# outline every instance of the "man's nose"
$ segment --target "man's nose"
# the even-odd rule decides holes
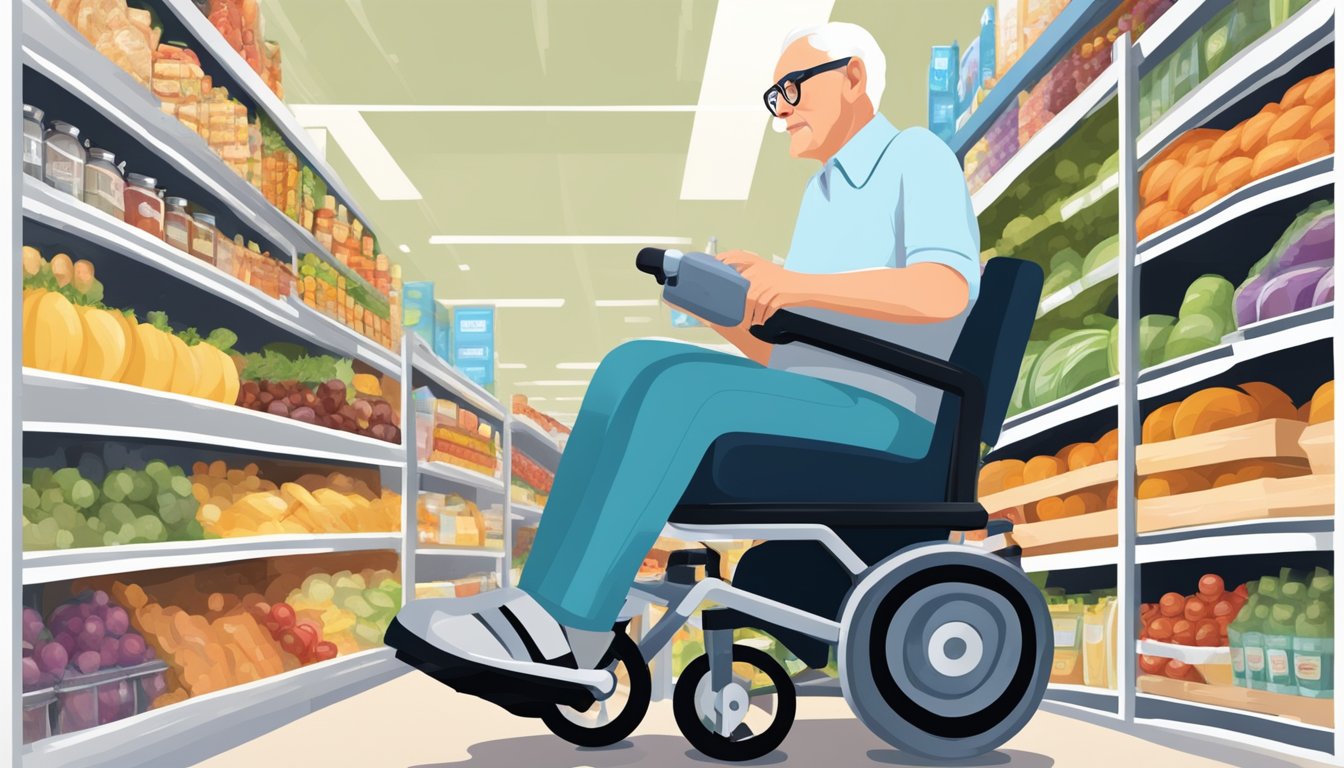
[[[784,99],[780,97],[777,102],[776,107],[776,116],[780,118],[786,118],[795,112],[794,106],[790,104]]]

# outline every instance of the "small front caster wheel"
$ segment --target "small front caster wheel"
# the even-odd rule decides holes
[[[617,676],[617,687],[610,697],[594,702],[588,709],[581,711],[569,706],[559,705],[543,714],[541,719],[553,734],[575,745],[592,748],[609,746],[625,739],[639,726],[649,707],[652,692],[649,668],[636,642],[622,631],[614,636],[611,652],[614,658],[607,668]]]
[[[691,662],[680,675],[674,688],[673,711],[679,729],[694,748],[711,758],[727,761],[748,761],[764,756],[778,748],[791,728],[796,714],[796,692],[793,684],[783,667],[764,651],[744,645],[733,645],[732,650],[733,665],[731,681],[722,691],[714,691],[711,682],[709,656],[702,655]]]

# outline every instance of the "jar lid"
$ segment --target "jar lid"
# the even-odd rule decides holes
[[[104,161],[115,165],[115,155],[113,152],[99,148],[91,148],[87,151],[91,159]]]
[[[154,188],[158,182],[156,178],[132,172],[126,175],[127,181],[131,184],[138,187]]]
[[[42,109],[24,103],[23,108],[24,116],[40,122],[44,119],[44,113]]]
[[[171,206],[185,208],[189,205],[189,201],[185,198],[173,196],[168,196],[166,199],[166,203]]]
[[[69,135],[73,137],[78,137],[80,132],[77,127],[62,121],[53,121],[50,125],[51,130]]]
[[[201,212],[197,212],[192,215],[195,220],[207,225],[214,226],[216,222],[215,215]]]

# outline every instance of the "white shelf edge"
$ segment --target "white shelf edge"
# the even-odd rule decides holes
[[[440,386],[502,422],[507,415],[503,406],[495,397],[452,367],[436,355],[426,342],[408,328],[405,332],[411,341],[412,357],[412,367],[432,379]]]
[[[203,565],[294,555],[391,549],[400,550],[402,535],[398,532],[376,533],[297,534],[216,539],[24,552],[22,558],[23,581],[24,585],[64,581],[77,578],[173,567]]]
[[[1209,726],[1203,724],[1158,718],[1134,717],[1134,723],[1139,726],[1175,732],[1181,736],[1190,737],[1199,742],[1211,739],[1228,745],[1238,750],[1253,749],[1265,750],[1275,757],[1292,756],[1329,763],[1333,758],[1329,752],[1315,750],[1234,730]],[[1312,731],[1322,731],[1319,727],[1285,719],[1232,709],[1223,710],[1215,707],[1213,711],[1226,711],[1268,721],[1288,727],[1299,727]],[[1141,698],[1149,698],[1193,706],[1200,705],[1168,697],[1159,697],[1139,692],[1137,696]],[[1264,757],[1253,752],[1243,753],[1249,760],[1253,755]],[[1333,728],[1323,732],[1333,733]]]
[[[225,68],[230,76],[267,114],[286,139],[321,177],[332,192],[370,231],[376,231],[345,185],[321,153],[317,151],[305,128],[299,124],[291,109],[271,90],[238,53],[228,46],[227,42],[204,14],[189,0],[162,0],[163,6],[180,20],[200,46],[208,50],[214,59]]]
[[[1042,299],[1036,315],[1038,319],[1066,304],[1081,295],[1085,291],[1110,279],[1118,276],[1118,258],[1106,262],[1078,280],[1051,294]]]
[[[977,215],[981,214],[997,201],[1017,179],[1055,148],[1080,124],[1115,94],[1118,75],[1115,65],[1110,65],[1059,113],[1055,116],[1022,147],[972,196],[973,210]]]
[[[311,458],[400,467],[404,446],[307,424],[278,416],[188,396],[117,383],[25,368],[23,372],[23,430],[151,439],[219,445],[267,453],[282,453],[298,458]],[[181,428],[187,423],[199,427],[199,432]]]
[[[184,761],[194,763],[333,702],[410,671],[397,660],[391,647],[370,649],[188,699],[178,703],[90,729],[54,736],[21,747],[23,765],[144,766]]]
[[[1232,532],[1158,543],[1144,543],[1140,534],[1140,543],[1136,545],[1135,562],[1141,564],[1272,553],[1313,552],[1325,552],[1333,550],[1333,531],[1286,531],[1284,532],[1238,533]]]
[[[1193,646],[1157,641],[1149,639],[1137,640],[1137,651],[1141,654],[1179,660],[1189,664],[1231,664],[1230,649],[1226,646]]]
[[[1137,153],[1140,167],[1146,164],[1165,146],[1178,135],[1188,129],[1203,124],[1237,102],[1241,96],[1284,74],[1333,39],[1334,0],[1314,0],[1313,4],[1302,9],[1291,18],[1240,52],[1197,86],[1137,138]]]
[[[1281,716],[1257,712],[1231,707],[1192,701],[1172,696],[1167,696],[1144,691],[1136,691],[1136,697],[1142,699],[1148,699],[1171,703],[1188,707],[1216,712],[1225,712],[1271,722],[1285,727],[1329,733],[1333,733],[1335,729],[1294,720]],[[1157,720],[1157,718],[1148,718],[1136,717],[1136,722],[1142,722],[1146,720]]]
[[[1321,188],[1327,188],[1334,183],[1334,156],[1315,159],[1264,178],[1258,179],[1218,200],[1204,209],[1148,236],[1138,243],[1136,250],[1136,264],[1141,265],[1153,260],[1261,208]]]
[[[1025,556],[1021,557],[1022,569],[1027,573],[1077,569],[1101,566],[1115,566],[1119,561],[1119,548],[1114,546],[1070,552]]]
[[[1116,405],[1119,397],[1119,377],[1111,376],[1070,395],[1006,418],[999,439],[992,448],[996,451],[1040,433],[1072,422]]]
[[[434,461],[419,461],[418,466],[418,474],[433,478],[438,481],[463,485],[473,488],[503,494],[505,486],[502,480],[444,462]]]
[[[510,424],[515,430],[530,433],[531,437],[545,446],[554,456],[558,456],[562,453],[562,449],[554,437],[533,420],[524,416],[513,414],[510,419]]]
[[[465,547],[450,547],[434,545],[421,544],[416,546],[415,555],[420,556],[447,557],[468,557],[495,560],[504,560],[505,554],[502,550],[480,549]]]
[[[1118,697],[1118,690],[1078,684],[1058,683],[1050,682],[1046,690],[1065,691],[1090,694],[1106,697]]]

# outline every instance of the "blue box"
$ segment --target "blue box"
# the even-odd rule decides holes
[[[955,128],[957,113],[957,101],[955,95],[950,93],[942,94],[929,93],[929,129],[945,141],[950,143],[955,133]]]
[[[434,299],[434,282],[408,282],[403,285],[403,307],[404,323],[407,329],[417,334],[433,349],[435,341],[436,315],[436,303]]]
[[[928,89],[931,95],[936,93],[955,95],[958,80],[959,50],[956,42],[949,46],[933,46],[929,69]]]
[[[979,44],[980,80],[981,84],[992,81],[996,75],[996,5],[990,4],[981,15]]]
[[[453,326],[451,312],[447,307],[440,303],[436,302],[435,311],[435,334],[433,348],[436,355],[443,360],[451,365],[453,361],[453,353],[452,336]]]
[[[958,118],[972,106],[981,82],[980,78],[981,74],[979,57],[980,40],[973,40],[962,55],[959,67],[959,76],[957,88],[957,111]]]
[[[483,386],[491,386],[494,382],[494,328],[495,314],[493,306],[459,307],[454,311],[452,336],[454,365],[472,380]]]

